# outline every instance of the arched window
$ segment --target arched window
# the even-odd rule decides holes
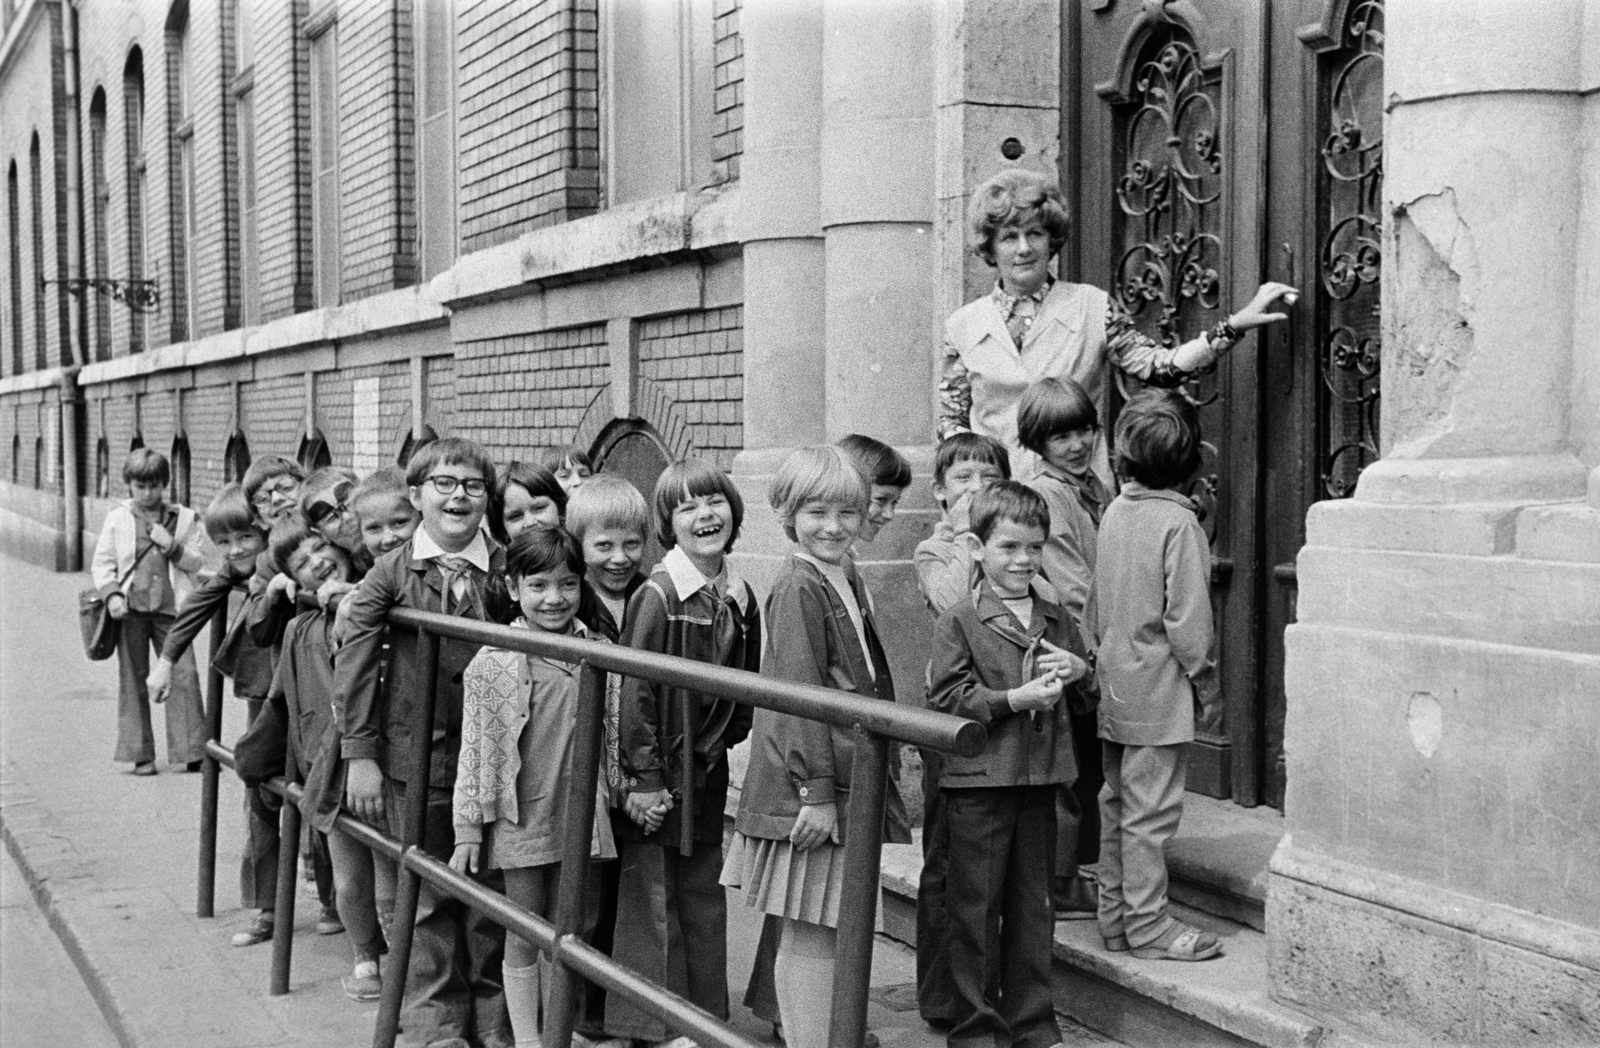
[[[20,190],[17,164],[13,160],[8,167],[7,180],[7,191],[10,301],[13,373],[19,374],[25,371],[23,341],[22,260],[21,251]]]
[[[11,449],[11,466],[10,479],[13,484],[20,483],[22,446],[20,434],[14,434]]]
[[[29,159],[31,237],[34,302],[35,367],[43,369],[49,366],[48,350],[47,301],[45,287],[42,282],[45,278],[42,161],[39,136],[35,130],[31,140]]]
[[[95,492],[97,498],[110,498],[112,489],[111,466],[110,462],[109,443],[104,435],[97,440],[96,455]]]
[[[242,432],[236,431],[228,438],[223,455],[223,477],[225,483],[240,482],[252,461],[246,438]]]
[[[413,431],[408,430],[401,444],[396,460],[398,465],[403,469],[407,467],[412,456],[421,447],[439,438],[431,425],[424,424],[420,436],[415,435]]]
[[[170,190],[168,194],[171,265],[170,273],[171,337],[174,342],[198,337],[199,330],[197,302],[199,287],[195,265],[197,232],[195,195],[194,146],[190,41],[187,3],[173,3],[166,31],[167,151]]]
[[[126,191],[127,204],[129,281],[145,279],[147,254],[146,235],[146,181],[144,79],[142,52],[136,45],[130,52],[125,65],[123,81],[125,123]],[[142,352],[146,346],[144,316],[136,311],[130,311],[130,352]]]
[[[35,489],[43,490],[45,475],[44,469],[45,449],[44,439],[42,435],[35,438],[34,447],[34,460],[33,485]]]
[[[91,245],[89,259],[92,276],[103,279],[110,277],[107,217],[110,203],[110,189],[106,174],[107,99],[104,88],[97,87],[92,98],[89,117],[90,139],[90,181],[89,192]],[[110,298],[93,293],[90,297],[92,318],[92,343],[97,361],[111,358]]]
[[[180,432],[173,440],[170,458],[171,484],[171,496],[173,501],[186,506],[190,504],[191,488],[191,457],[189,443],[185,434]]]
[[[146,445],[141,433],[135,433],[130,442],[129,452],[137,450],[146,447]]]
[[[332,465],[332,456],[326,441],[320,430],[315,430],[310,434],[303,436],[297,454],[297,460],[307,473]]]

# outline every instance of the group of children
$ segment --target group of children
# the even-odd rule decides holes
[[[344,989],[359,1000],[378,996],[394,870],[330,828],[339,808],[395,832],[410,789],[426,790],[424,850],[537,914],[550,915],[557,894],[579,686],[574,664],[442,639],[426,782],[407,765],[422,687],[406,638],[385,629],[389,610],[400,606],[609,642],[893,702],[895,685],[854,551],[891,522],[912,470],[895,450],[868,437],[792,451],[772,475],[767,498],[792,545],[763,605],[729,558],[745,517],[740,491],[720,468],[695,458],[668,466],[649,500],[623,479],[592,473],[580,448],[552,449],[548,461],[496,466],[475,442],[445,437],[418,448],[405,470],[303,472],[288,459],[264,458],[211,502],[203,524],[224,557],[222,570],[189,594],[118,600],[130,614],[169,615],[148,690],[157,701],[188,686],[185,649],[237,584],[249,589],[216,657],[258,724],[268,712],[285,725],[289,765],[305,784],[302,806],[326,855],[325,925],[349,932],[354,962]],[[957,1044],[992,1042],[1046,1048],[1060,1041],[1048,981],[1052,917],[1097,917],[1107,949],[1185,961],[1216,955],[1217,940],[1167,913],[1162,843],[1177,827],[1194,704],[1215,701],[1205,539],[1181,487],[1200,461],[1195,410],[1176,394],[1141,393],[1121,413],[1116,440],[1121,496],[1094,472],[1095,405],[1074,383],[1044,380],[1023,397],[1018,432],[1043,465],[1028,485],[1010,480],[1008,451],[987,437],[957,433],[938,447],[933,488],[945,517],[914,556],[919,580],[935,619],[926,704],[985,724],[989,741],[977,758],[924,753],[925,863],[919,900],[918,971],[922,1012]],[[882,826],[847,824],[855,738],[844,730],[646,679],[610,678],[584,934],[620,962],[718,1017],[727,1017],[726,889],[766,917],[747,1002],[796,1048],[826,1045],[845,845],[853,833],[911,840],[894,774]],[[401,1022],[407,1044],[452,1048],[538,1045],[545,985],[537,950],[424,882],[418,905]],[[260,914],[236,944],[271,938],[276,823],[261,792],[253,790],[242,886]],[[577,1026],[591,1041],[684,1045],[660,1020],[620,997],[589,990]],[[177,573],[194,559],[135,484],[128,514]],[[749,739],[732,843],[723,851],[730,748]],[[651,537],[666,553],[647,576],[640,569]],[[130,479],[154,467],[129,457]]]

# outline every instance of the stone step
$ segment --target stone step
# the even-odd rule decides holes
[[[1055,925],[1055,994],[1057,1010],[1083,1025],[1134,1048],[1167,1048],[1172,1045],[1278,1048],[1354,1048],[1363,1043],[1324,1022],[1271,999],[1269,992],[1266,936],[1258,929],[1174,902],[1174,908],[1185,919],[1224,940],[1224,955],[1206,962],[1188,963],[1138,959],[1104,950],[1094,921],[1061,921]],[[885,847],[883,865],[883,932],[914,946],[916,887],[921,865],[920,844]]]
[[[1170,896],[1175,902],[1264,932],[1269,859],[1285,832],[1282,814],[1268,807],[1245,809],[1229,801],[1187,793],[1180,830],[1167,847]]]

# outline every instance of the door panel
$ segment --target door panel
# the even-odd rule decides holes
[[[1106,288],[1128,308],[1142,331],[1170,345],[1195,336],[1242,303],[1262,280],[1287,280],[1305,293],[1288,322],[1248,335],[1216,368],[1184,389],[1199,406],[1208,449],[1193,495],[1204,509],[1216,564],[1213,593],[1225,703],[1220,718],[1197,725],[1189,788],[1249,805],[1283,802],[1283,630],[1294,619],[1295,557],[1303,542],[1305,512],[1316,499],[1350,494],[1360,470],[1377,456],[1383,0],[1093,0],[1067,4],[1063,17],[1062,183],[1073,208],[1077,234],[1061,256],[1065,276]]]

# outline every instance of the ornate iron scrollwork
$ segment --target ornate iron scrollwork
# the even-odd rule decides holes
[[[1381,230],[1384,0],[1360,0],[1349,13],[1340,48],[1325,58],[1321,138],[1319,261],[1323,332],[1318,364],[1326,391],[1319,409],[1321,455],[1320,478],[1327,497],[1349,497],[1363,468],[1378,457],[1381,329],[1380,320]]]
[[[1147,57],[1136,70],[1131,98],[1118,111],[1121,174],[1116,181],[1119,255],[1111,291],[1142,332],[1166,346],[1174,346],[1204,330],[1216,317],[1222,298],[1223,158],[1220,121],[1220,77],[1208,77],[1196,48],[1177,26],[1167,25],[1147,47]],[[1220,479],[1217,449],[1207,441],[1203,468],[1190,494],[1201,507],[1208,537],[1215,537]],[[1184,385],[1183,392],[1201,408],[1217,403],[1220,395],[1214,376],[1201,376]]]
[[[149,314],[159,310],[160,298],[158,282],[152,279],[133,280],[114,278],[71,278],[64,280],[40,280],[41,287],[56,284],[63,285],[70,294],[77,296],[87,289],[91,289],[102,295],[126,304],[134,313]]]

